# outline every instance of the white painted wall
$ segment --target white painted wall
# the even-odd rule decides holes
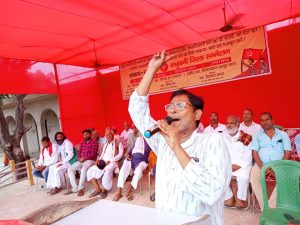
[[[49,125],[48,130],[49,137],[52,141],[54,136],[56,132],[61,130],[60,114],[59,109],[58,99],[56,95],[27,95],[24,100],[26,109],[24,121],[26,126],[31,125],[32,127],[25,136],[22,140],[21,145],[25,153],[29,153],[31,157],[32,156],[38,155],[40,150],[40,141],[46,134],[44,126],[44,120],[46,119]],[[5,118],[9,119],[9,127],[11,133],[15,129],[14,120],[11,119],[15,117],[15,105],[14,101],[10,99],[10,100],[4,102],[3,110]]]

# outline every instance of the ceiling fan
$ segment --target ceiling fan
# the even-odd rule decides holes
[[[224,32],[228,32],[232,30],[240,30],[246,27],[244,26],[238,26],[234,24],[240,20],[240,18],[245,14],[234,14],[236,15],[228,20],[227,21],[226,12],[226,6],[225,1],[227,0],[224,0],[224,7],[222,8],[224,19],[224,25],[221,27],[220,28],[204,32],[206,33],[218,31]]]
[[[116,65],[112,64],[103,64],[98,61],[97,52],[95,41],[94,39],[93,42],[93,48],[95,57],[95,61],[93,63],[93,68],[98,69],[106,68],[108,67],[112,67]]]
[[[226,14],[226,7],[225,4],[223,9],[222,7],[224,18],[224,24],[223,26],[219,28],[219,31],[223,32],[227,32],[233,30],[239,30],[244,28],[244,26],[238,26],[234,25],[242,16],[244,14],[236,14],[234,17],[227,21]]]

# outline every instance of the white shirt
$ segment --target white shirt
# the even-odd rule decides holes
[[[38,163],[38,166],[49,166],[57,162],[58,160],[58,151],[56,145],[52,143],[52,154],[50,157],[49,148],[50,147],[45,148],[44,151],[44,156],[41,148],[41,150]]]
[[[205,214],[211,215],[213,225],[223,225],[223,207],[226,188],[228,187],[231,177],[231,168],[230,155],[222,138],[218,133],[207,134],[197,133],[195,130],[190,138],[181,145],[189,156],[195,158],[198,162],[192,159],[184,169],[183,169],[174,153],[169,147],[164,138],[158,133],[146,140],[157,156],[155,194],[156,192],[156,208],[194,216],[201,216]],[[148,96],[139,96],[135,90],[130,99],[129,106],[129,112],[134,123],[141,133],[154,125],[155,121],[150,115]]]
[[[118,161],[122,158],[123,154],[123,146],[122,142],[119,142],[118,149],[118,155],[115,156],[115,147],[116,141],[115,139],[109,143],[107,142],[104,144],[102,152],[99,159],[101,159],[105,161],[105,162],[109,161],[110,162],[114,162]]]
[[[204,132],[204,125],[200,122],[197,128],[197,132],[201,133]]]
[[[126,132],[126,130],[123,130],[120,136],[121,139],[123,143],[124,148],[128,148],[126,149],[131,150],[134,145],[134,137],[133,130],[129,128]]]
[[[240,125],[239,130],[242,130],[246,133],[251,135],[252,136],[262,129],[260,125],[252,121],[251,125],[249,127],[245,125],[245,124],[243,121]]]
[[[218,123],[217,127],[215,129],[210,125],[205,128],[203,132],[206,133],[210,133],[215,132],[222,133],[226,130],[226,126],[224,124]]]
[[[235,164],[240,166],[241,168],[238,170],[232,173],[233,176],[240,176],[245,177],[249,179],[250,173],[252,166],[252,152],[247,145],[246,147],[242,142],[238,141],[238,140],[240,136],[240,131],[238,131],[236,135],[232,136],[231,137],[227,131],[223,135],[224,140],[229,151],[231,158],[232,165],[233,164]]]

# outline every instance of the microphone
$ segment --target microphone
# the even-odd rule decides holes
[[[161,128],[157,127],[157,125],[154,125],[154,126],[144,132],[144,136],[147,138],[149,138],[155,134],[156,133],[160,131],[160,129]],[[173,121],[177,121],[179,119],[173,119],[172,117],[168,116],[163,119],[170,125]]]

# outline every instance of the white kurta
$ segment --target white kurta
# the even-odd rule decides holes
[[[190,138],[181,145],[189,156],[195,159],[190,161],[187,166],[183,169],[174,153],[169,147],[164,138],[158,133],[146,140],[157,156],[155,194],[156,192],[156,208],[185,214],[189,215],[200,216],[207,214],[211,215],[213,225],[219,225],[223,224],[223,206],[226,188],[229,184],[231,177],[231,165],[229,153],[221,136],[217,133],[207,134],[196,133],[196,129]],[[139,96],[135,90],[130,99],[129,106],[129,112],[134,123],[141,133],[154,125],[155,121],[150,115],[148,96]]]
[[[120,160],[122,158],[124,149],[123,146],[122,142],[119,142],[118,148],[118,152],[119,151],[117,155],[115,155],[115,148],[116,140],[114,139],[113,141],[109,143],[107,142],[104,144],[102,152],[100,157],[99,158],[100,160],[104,160],[106,162],[111,162],[102,170],[101,170],[95,165],[89,168],[87,172],[87,180],[90,181],[93,179],[100,179],[102,176],[102,183],[103,187],[107,190],[111,190],[112,186],[113,178],[113,172],[117,165],[116,162]]]
[[[252,122],[250,126],[246,126],[243,121],[240,125],[239,130],[243,130],[246,133],[251,135],[252,136],[262,129],[260,125],[254,122]]]
[[[237,134],[232,137],[226,131],[223,135],[224,140],[229,151],[231,158],[232,165],[233,164],[235,164],[240,166],[241,168],[238,170],[232,173],[233,176],[241,176],[246,178],[249,179],[250,173],[252,166],[252,151],[250,150],[248,146],[243,145],[243,143],[239,141],[238,140],[238,139],[240,135],[240,131],[238,131]]]
[[[131,150],[133,148],[134,144],[134,137],[133,130],[131,129],[126,130],[128,131],[124,130],[123,130],[120,136],[121,141],[122,140],[124,148],[128,150]]]
[[[60,162],[57,163],[49,167],[49,171],[47,183],[47,187],[50,188],[56,188],[54,187],[60,188],[61,186],[61,178],[66,171],[70,166],[69,160],[73,157],[74,153],[73,152],[73,145],[67,138],[61,145],[57,145],[58,152],[60,157]],[[63,164],[59,167],[57,167],[58,164]]]
[[[240,136],[240,131],[238,131],[236,135],[232,136],[230,136],[227,131],[223,135],[224,140],[228,149],[230,153],[232,164],[235,164],[240,166],[241,168],[232,173],[232,176],[235,176],[236,178],[237,183],[238,187],[237,195],[238,199],[242,200],[246,200],[248,187],[249,185],[250,173],[252,166],[252,152],[249,148],[249,147],[244,145],[242,142],[238,141],[238,140]],[[226,200],[232,197],[233,193],[230,187],[229,186],[225,198]]]
[[[52,154],[50,157],[49,148],[49,147],[44,149],[44,155],[41,153],[43,153],[41,148],[41,150],[38,163],[38,166],[49,166],[57,162],[58,160],[58,152],[56,144],[53,144],[52,142]]]
[[[218,125],[215,129],[210,125],[205,128],[203,132],[208,134],[214,132],[222,133],[226,130],[226,126],[224,124],[218,123]]]
[[[124,188],[124,185],[128,176],[132,173],[132,161],[130,160],[125,159],[119,173],[117,185],[117,187]],[[143,171],[147,168],[148,164],[146,162],[142,161],[141,161],[135,169],[133,173],[133,177],[131,183],[132,187],[137,190],[137,186],[139,181],[142,177],[143,175]],[[145,151],[145,147],[144,138],[142,137],[138,137],[132,150],[131,154],[138,153],[140,153],[144,155]]]

